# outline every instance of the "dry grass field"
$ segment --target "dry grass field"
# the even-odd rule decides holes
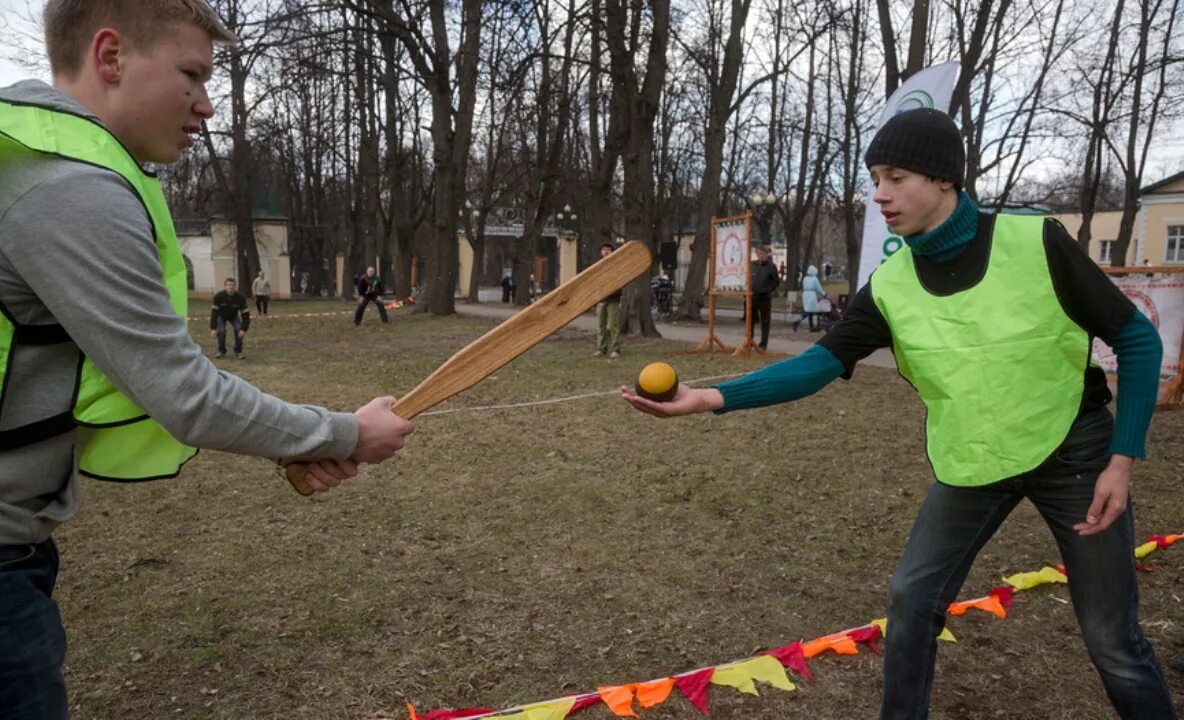
[[[805,401],[759,411],[661,421],[634,412],[611,392],[651,360],[672,361],[684,380],[752,370],[757,364],[678,354],[675,342],[627,339],[621,360],[590,359],[591,337],[568,329],[439,409],[453,412],[421,417],[406,452],[332,493],[305,500],[292,492],[267,460],[203,451],[177,480],[130,486],[86,482],[84,512],[56,534],[63,555],[58,597],[70,636],[67,672],[75,718],[355,719],[405,716],[406,699],[420,708],[516,705],[741,659],[768,648],[866,623],[883,615],[886,586],[915,511],[932,479],[923,452],[921,404],[894,371],[868,367]],[[958,643],[941,645],[933,702],[933,718],[1108,718],[1113,716],[1080,641],[1064,585],[1023,592],[1006,620],[975,612],[950,621]],[[247,339],[247,358],[216,362],[284,399],[352,410],[377,394],[404,392],[491,324],[458,317],[435,319],[396,311],[386,326],[371,313],[358,329],[348,316],[282,317],[341,304],[275,303],[276,317],[257,322]],[[865,651],[856,657],[821,657],[811,664],[817,679],[788,694],[766,689],[759,698],[713,688],[712,719],[874,718],[881,684],[881,659]],[[1184,412],[1158,415],[1152,431],[1153,459],[1139,466],[1134,484],[1138,535],[1184,530]],[[1052,538],[1031,506],[1024,503],[982,553],[962,596],[979,596],[1008,574],[1058,563]],[[1141,577],[1143,623],[1165,665],[1184,649],[1184,547],[1154,554]],[[642,717],[660,720],[698,717],[689,702],[676,696]],[[519,409],[471,409],[599,392],[604,395]],[[1184,675],[1168,670],[1177,701],[1184,707]],[[203,322],[194,322],[194,339],[213,350]],[[601,706],[578,715],[589,720],[611,718]]]

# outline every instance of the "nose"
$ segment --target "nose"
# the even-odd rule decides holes
[[[880,183],[875,189],[873,197],[873,201],[882,206],[891,200],[886,187],[886,183]]]
[[[193,111],[203,120],[212,118],[214,113],[213,108],[204,84],[200,86],[197,98],[193,106]]]

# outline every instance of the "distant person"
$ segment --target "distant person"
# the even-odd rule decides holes
[[[355,312],[354,321],[355,326],[360,325],[367,306],[372,302],[377,306],[380,317],[383,323],[388,323],[389,319],[381,299],[383,288],[381,281],[376,274],[376,268],[368,267],[365,274],[357,280],[357,293],[360,300]]]
[[[619,314],[622,292],[619,288],[597,305],[596,313],[597,319],[597,347],[592,357],[607,356],[612,359],[619,358]],[[606,242],[601,245],[600,252],[602,258],[606,258],[614,252],[615,247],[612,243]]]
[[[760,327],[760,336],[759,347],[763,350],[767,349],[771,321],[772,305],[772,296],[780,284],[780,278],[777,269],[771,259],[771,249],[766,246],[758,248],[758,261],[753,267],[752,273],[753,309],[754,314],[753,318],[754,324],[759,321]]]
[[[803,309],[803,314],[795,322],[793,330],[797,331],[803,319],[807,321],[809,331],[813,332],[819,329],[817,317],[819,310],[819,301],[825,297],[825,292],[817,277],[818,271],[815,266],[811,265],[807,268],[806,276],[802,284],[801,296]]]
[[[511,274],[507,274],[501,279],[502,297],[502,303],[510,303],[513,301],[513,297],[516,287]]]
[[[252,285],[252,292],[254,296],[257,312],[264,316],[268,315],[268,310],[271,291],[270,282],[266,279],[264,271],[260,270]]]
[[[233,338],[233,350],[236,358],[243,358],[243,340],[250,324],[250,315],[245,297],[237,291],[236,282],[233,278],[227,278],[224,283],[224,289],[215,294],[212,303],[210,322],[211,335],[217,337],[217,351],[215,357],[222,358],[227,355],[226,334],[228,329],[232,330]]]

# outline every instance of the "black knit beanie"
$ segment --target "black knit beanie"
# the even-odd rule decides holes
[[[954,182],[959,188],[964,184],[965,162],[965,151],[960,131],[950,116],[943,112],[929,108],[920,108],[898,114],[887,121],[875,135],[865,155],[865,164],[870,169],[873,165],[883,164]]]

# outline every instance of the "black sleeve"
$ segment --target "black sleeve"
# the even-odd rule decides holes
[[[1047,219],[1044,226],[1044,244],[1053,287],[1063,309],[1070,318],[1092,336],[1097,337],[1110,345],[1133,316],[1136,309],[1134,305],[1079,246],[1058,221]]]
[[[217,330],[217,318],[219,313],[218,294],[215,294],[212,300],[210,320],[210,330]]]
[[[238,292],[233,300],[242,318],[242,325],[241,330],[246,331],[249,329],[250,321],[250,315],[247,302],[245,296]]]
[[[873,299],[869,282],[862,287],[849,304],[841,320],[817,343],[832,353],[845,367],[843,378],[851,379],[855,364],[878,349],[891,346],[892,340],[890,327],[880,312]]]

